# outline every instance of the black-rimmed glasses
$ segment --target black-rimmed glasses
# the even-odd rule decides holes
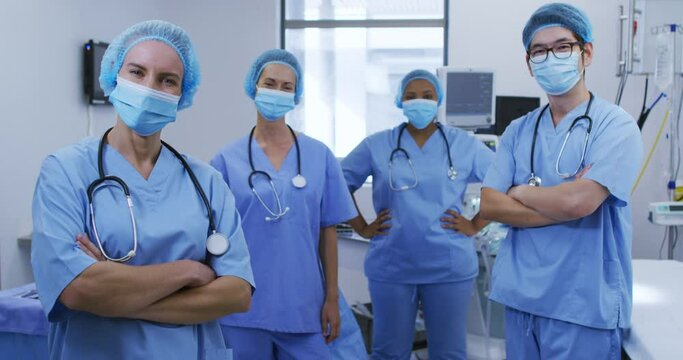
[[[549,48],[537,47],[533,48],[527,52],[528,57],[530,62],[537,64],[542,63],[547,60],[549,52],[552,52],[556,59],[566,59],[572,56],[574,47],[577,46],[579,47],[580,51],[583,51],[583,43],[579,41],[575,42],[569,42],[561,43]]]

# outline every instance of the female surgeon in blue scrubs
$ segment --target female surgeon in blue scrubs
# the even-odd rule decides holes
[[[248,313],[229,316],[221,320],[226,341],[237,359],[326,359],[331,356],[326,345],[338,336],[340,315],[338,303],[336,224],[353,218],[357,214],[348,191],[338,162],[330,150],[322,143],[292,129],[286,124],[284,116],[299,103],[303,88],[302,70],[296,58],[284,49],[267,50],[255,60],[247,74],[245,84],[246,94],[254,100],[257,112],[256,123],[249,134],[226,146],[212,159],[211,164],[220,171],[235,195],[252,261],[254,276],[259,288],[254,294],[252,308]]]
[[[370,225],[359,215],[349,223],[361,236],[371,239],[365,263],[374,315],[372,359],[410,359],[417,307],[421,302],[425,315],[430,359],[466,359],[466,315],[474,278],[478,272],[477,258],[471,236],[487,224],[476,215],[471,221],[459,215],[463,209],[463,197],[468,183],[482,181],[494,154],[477,139],[461,130],[441,125],[434,121],[440,104],[443,100],[441,86],[434,75],[424,70],[414,70],[402,79],[395,103],[401,109],[409,121],[394,128],[371,135],[361,142],[341,163],[351,193],[360,188],[368,177],[372,175],[373,204],[378,216]]]
[[[225,346],[217,318],[230,313],[246,311],[249,307],[253,281],[248,254],[233,197],[217,171],[193,158],[177,154],[160,139],[161,128],[176,118],[176,111],[190,106],[199,81],[199,68],[189,36],[179,27],[163,21],[148,21],[134,25],[114,39],[103,57],[100,84],[116,109],[116,124],[101,138],[89,138],[67,147],[47,157],[42,166],[34,194],[32,264],[40,299],[50,322],[49,359],[229,359],[229,353]],[[208,245],[208,235],[224,234],[221,250]],[[203,191],[207,202],[198,194]]]

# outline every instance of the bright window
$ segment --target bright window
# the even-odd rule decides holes
[[[392,127],[404,121],[401,111],[395,107],[394,102],[400,79],[409,71],[420,68],[432,71],[446,63],[445,48],[447,29],[447,0],[282,0],[283,17],[282,26],[282,42],[285,48],[297,56],[304,69],[304,94],[302,103],[288,115],[288,121],[292,126],[321,141],[331,148],[337,157],[344,157],[367,135]]]

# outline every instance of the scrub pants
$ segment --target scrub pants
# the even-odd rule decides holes
[[[278,332],[261,329],[229,326],[221,325],[227,349],[232,349],[233,360],[305,360],[309,359],[322,360],[330,359],[330,353],[321,333],[292,333]]]
[[[505,318],[505,330],[507,359],[513,360],[560,359],[592,359],[617,360],[621,359],[621,329],[598,329],[544,317],[537,316],[508,307],[506,307]]]
[[[374,320],[371,359],[376,360],[381,359],[404,360],[410,359],[415,331],[415,323],[418,301],[422,303],[427,333],[429,360],[454,359],[467,359],[466,344],[467,308],[470,301],[474,278],[462,281],[430,284],[407,284],[391,283],[369,280],[369,286]]]

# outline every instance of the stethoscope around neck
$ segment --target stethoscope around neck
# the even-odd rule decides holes
[[[252,148],[253,138],[256,127],[253,127],[249,135],[248,148],[248,158],[251,171],[248,177],[248,183],[251,190],[259,202],[268,213],[270,216],[265,217],[265,221],[274,221],[278,220],[286,214],[291,209],[288,207],[284,207],[278,194],[271,176],[267,172],[256,169],[253,160]],[[277,209],[273,209],[267,205],[260,195],[256,190],[253,182],[253,178],[258,175],[263,175],[268,181],[274,196]],[[295,133],[291,127],[288,124],[287,126],[293,138],[297,154],[297,174],[291,179],[292,185],[296,188],[300,189],[305,187],[307,183],[305,178],[301,173],[301,160],[300,149],[297,137]]]
[[[575,118],[572,122],[566,134],[555,164],[555,173],[564,179],[569,178],[578,174],[584,161],[589,138],[592,128],[593,121],[589,114],[594,98],[593,94],[589,92],[590,96],[588,104],[584,114]],[[572,172],[564,173],[560,171],[560,161],[570,136],[576,124],[582,120],[588,120],[588,125],[584,139],[582,153],[576,169]],[[530,177],[527,182],[528,185],[536,187],[540,186],[542,182],[542,179],[536,175],[534,167],[534,160],[536,141],[538,133],[539,124],[544,113],[549,107],[549,104],[546,104],[537,117],[534,130],[531,149],[530,162]]]
[[[99,178],[90,183],[87,189],[87,194],[93,234],[101,253],[107,260],[120,263],[129,261],[136,256],[138,244],[138,238],[137,227],[133,210],[133,204],[129,189],[126,183],[119,177],[112,175],[106,175],[104,170],[103,155],[104,146],[107,142],[107,137],[113,128],[110,128],[105,132],[100,141],[98,151],[98,166]],[[114,258],[108,255],[104,249],[97,229],[93,202],[95,193],[105,182],[113,182],[120,186],[126,198],[128,208],[131,220],[133,236],[133,247],[125,256],[118,258]],[[162,145],[172,152],[177,159],[179,159],[182,165],[190,177],[206,208],[209,224],[209,235],[207,239],[206,246],[207,250],[210,254],[218,256],[223,254],[229,249],[229,242],[227,237],[223,234],[218,232],[213,216],[212,208],[209,201],[198,180],[189,165],[179,152],[163,141],[161,141]]]
[[[398,191],[403,191],[415,188],[418,184],[418,177],[411,159],[407,151],[401,147],[401,138],[407,126],[407,122],[401,126],[399,131],[396,148],[394,148],[390,155],[389,164],[389,186],[391,190]],[[393,162],[394,156],[399,153],[402,153],[406,159],[413,175],[414,180],[411,185],[395,186],[393,182]],[[451,180],[455,180],[457,176],[457,172],[454,168],[450,151],[450,145],[441,124],[437,122],[435,124],[439,133],[443,139],[446,146],[446,150],[449,166],[447,173],[447,177]]]

